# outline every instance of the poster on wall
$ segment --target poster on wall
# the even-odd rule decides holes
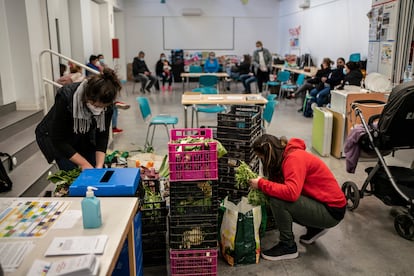
[[[289,31],[289,45],[291,49],[299,49],[300,45],[300,40],[301,26],[297,26],[299,27],[290,28]]]
[[[392,50],[393,44],[391,43],[382,43],[381,48],[380,59],[381,57],[381,64],[391,64],[392,60],[392,56],[393,52]]]
[[[384,41],[395,40],[396,33],[397,11],[397,4],[396,2],[393,2],[383,5],[381,31],[380,35],[381,37],[381,41]]]

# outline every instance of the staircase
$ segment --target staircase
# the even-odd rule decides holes
[[[0,152],[5,152],[17,158],[17,163],[13,170],[9,172],[9,176],[13,182],[12,190],[8,192],[0,193],[0,197],[32,197],[43,196],[44,191],[49,184],[47,177],[50,170],[53,173],[57,171],[57,166],[48,163],[40,151],[35,139],[35,127],[40,122],[44,115],[42,110],[36,111],[17,111],[15,102],[9,104],[0,106]],[[6,158],[2,158],[1,161],[8,171],[8,164]]]

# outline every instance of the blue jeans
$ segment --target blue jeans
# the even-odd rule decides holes
[[[112,128],[116,128],[117,127],[118,113],[118,109],[116,105],[114,103],[113,108],[112,123]]]
[[[310,91],[310,95],[316,98],[316,102],[318,106],[319,107],[323,106],[323,105],[328,103],[329,96],[330,92],[330,86],[328,85],[326,85],[323,89],[319,91],[315,88]]]
[[[239,79],[241,80],[245,89],[245,93],[251,93],[251,89],[250,87],[251,83],[256,82],[256,77],[248,74],[242,74],[244,75],[240,75]]]

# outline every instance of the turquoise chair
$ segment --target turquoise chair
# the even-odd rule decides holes
[[[281,85],[280,92],[280,96],[282,97],[286,90],[287,91],[292,92],[294,91],[304,83],[305,79],[305,75],[303,74],[299,74],[295,84],[285,84]]]
[[[278,101],[274,100],[268,100],[268,101],[265,106],[262,117],[265,122],[265,125],[267,122],[267,126],[269,126],[272,120],[275,108],[278,103]],[[266,128],[266,125],[265,126]]]
[[[349,58],[349,61],[354,62],[360,62],[361,58],[360,53],[352,53]]]
[[[168,126],[172,126],[173,129],[178,122],[178,118],[175,116],[166,115],[160,114],[161,115],[152,116],[151,110],[148,99],[144,97],[137,97],[136,100],[137,101],[144,121],[148,124],[146,136],[145,141],[145,148],[152,147],[153,140],[155,131],[155,128],[159,125],[163,125],[166,129],[168,140],[169,142],[169,131]],[[148,140],[149,133],[152,127],[152,132],[151,141]]]
[[[276,99],[276,95],[274,94],[268,94],[267,96],[267,100],[270,101],[274,101]]]
[[[190,65],[189,68],[189,73],[202,73],[202,66],[198,65]]]
[[[284,84],[289,80],[290,76],[290,71],[286,71],[287,70],[283,71],[279,71],[278,73],[275,81],[268,81],[267,83],[267,87],[268,91],[271,87],[275,87],[280,86]],[[279,96],[280,98],[280,94],[279,92]]]
[[[194,105],[192,108],[192,115],[191,128],[193,128],[194,122],[194,114],[196,118],[196,126],[198,129],[199,125],[199,121],[198,114],[199,112],[208,113],[218,113],[225,112],[226,110],[225,106],[219,105],[197,104],[199,105]],[[213,87],[200,87],[192,90],[194,92],[199,92],[202,94],[213,94],[211,95],[218,94],[218,93],[217,89]]]
[[[200,88],[205,87],[213,87],[217,88],[218,81],[218,77],[214,75],[201,75],[199,79],[199,86]]]

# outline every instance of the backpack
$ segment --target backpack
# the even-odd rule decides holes
[[[12,187],[12,183],[13,184],[7,173],[6,169],[4,167],[3,162],[0,161],[0,192],[3,192],[10,191]],[[12,158],[9,154],[0,152],[0,157],[7,157],[9,164],[9,170],[10,172],[13,168],[13,163]]]
[[[306,117],[313,117],[312,103],[315,103],[316,101],[315,97],[308,95],[305,98],[303,105],[303,115]]]

